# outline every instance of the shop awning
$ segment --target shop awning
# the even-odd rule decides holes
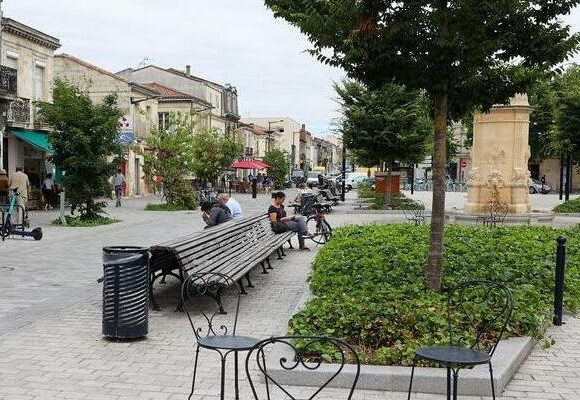
[[[52,147],[49,142],[47,133],[43,131],[26,130],[16,129],[10,129],[9,133],[32,145],[38,149],[45,152],[50,153],[52,152]]]
[[[269,166],[268,165],[261,162],[254,160],[243,160],[235,162],[231,165],[232,168],[247,169],[262,169],[269,168]]]

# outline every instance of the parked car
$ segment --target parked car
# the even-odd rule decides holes
[[[350,173],[346,174],[346,186],[347,186],[349,190],[356,189],[358,188],[359,184],[364,182],[369,179],[368,178],[367,174],[361,173]]]
[[[536,179],[532,179],[529,188],[529,193],[532,194],[538,193],[545,194],[549,193],[551,191],[551,187],[548,185],[544,184],[540,181]]]

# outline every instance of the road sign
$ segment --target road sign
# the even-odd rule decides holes
[[[467,161],[461,161],[461,166],[462,168],[466,168],[468,164]]]

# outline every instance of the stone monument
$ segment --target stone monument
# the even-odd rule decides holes
[[[529,189],[530,174],[528,170],[528,160],[530,156],[530,149],[528,145],[530,108],[526,94],[520,94],[512,98],[509,105],[496,105],[487,113],[478,113],[474,114],[473,143],[471,151],[471,161],[472,167],[469,173],[467,202],[465,206],[465,212],[474,214],[481,213],[486,213],[497,203],[506,206],[509,214],[526,214],[531,212]]]

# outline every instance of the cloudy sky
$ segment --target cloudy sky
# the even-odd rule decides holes
[[[307,125],[312,132],[319,135],[328,131],[331,120],[335,115],[336,105],[333,101],[332,82],[340,80],[344,74],[340,71],[320,64],[303,51],[310,47],[304,35],[281,19],[276,20],[260,0],[3,0],[4,15],[24,23],[60,39],[62,46],[59,51],[71,54],[113,72],[129,67],[136,67],[143,63],[184,69],[186,64],[191,64],[193,74],[224,84],[230,83],[238,87],[240,112],[246,117],[291,117]],[[566,19],[576,31],[580,30],[580,11],[576,10],[574,14]]]

